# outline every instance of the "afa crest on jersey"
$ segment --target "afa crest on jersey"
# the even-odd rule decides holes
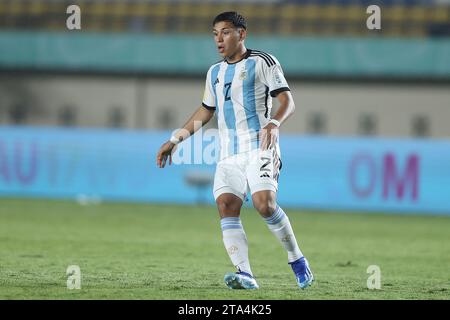
[[[239,79],[241,80],[245,80],[247,76],[247,70],[244,68],[246,67],[242,68],[240,73],[239,75]]]

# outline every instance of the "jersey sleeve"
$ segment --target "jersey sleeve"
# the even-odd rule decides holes
[[[215,100],[216,102],[215,96],[215,92],[214,92],[211,80],[211,68],[210,68],[207,73],[206,81],[205,86],[202,103],[203,107],[204,107],[211,110],[215,110],[216,109]]]
[[[273,97],[275,97],[280,93],[284,91],[290,91],[289,85],[286,80],[281,66],[277,59],[274,56],[270,55],[270,59],[265,59],[262,63],[261,71],[262,75],[262,80],[269,89],[270,95]]]

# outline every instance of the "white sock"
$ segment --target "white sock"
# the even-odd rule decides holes
[[[227,252],[234,266],[240,271],[246,272],[253,276],[250,266],[248,255],[248,247],[247,238],[243,228],[239,217],[227,217],[221,219],[221,226],[223,237],[223,241]]]
[[[304,256],[303,255],[298,245],[294,234],[289,220],[287,216],[281,208],[277,205],[275,212],[269,217],[264,219],[272,233],[276,236],[283,246],[287,251],[288,255],[288,262],[292,262]]]

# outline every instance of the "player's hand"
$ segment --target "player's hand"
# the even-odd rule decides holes
[[[161,146],[158,152],[156,162],[157,160],[157,166],[160,168],[164,168],[168,158],[169,160],[169,165],[173,164],[172,163],[172,155],[175,149],[175,145],[169,141],[168,141]]]
[[[269,149],[275,146],[278,140],[279,131],[277,126],[272,123],[268,123],[265,127],[261,129],[259,133],[260,145],[260,149],[264,151],[265,150]]]

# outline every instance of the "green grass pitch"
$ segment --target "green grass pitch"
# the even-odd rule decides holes
[[[223,274],[234,270],[223,246],[218,215],[214,207],[197,207],[165,205],[112,203],[84,206],[68,201],[0,199],[0,299],[256,299],[449,299],[450,292],[450,217],[407,215],[307,212],[286,209],[302,250],[309,260],[316,279],[312,287],[305,290],[298,289],[285,252],[254,209],[242,209],[242,220],[249,240],[252,268],[260,286],[258,291],[228,290],[223,283]],[[78,265],[81,270],[81,290],[67,290],[66,268],[70,265]],[[369,265],[379,265],[381,272],[381,290],[368,290],[367,285]]]

